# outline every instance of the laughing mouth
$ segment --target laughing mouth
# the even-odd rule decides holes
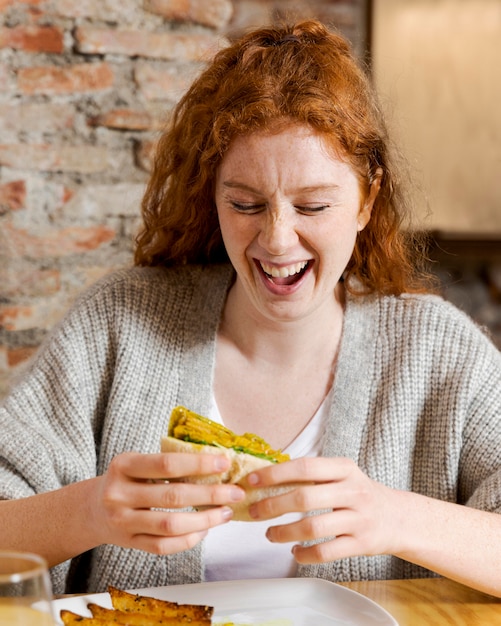
[[[280,267],[269,265],[263,262],[259,262],[261,269],[269,280],[275,284],[284,285],[291,285],[298,281],[304,274],[309,264],[309,261],[303,261],[287,266],[282,266]]]

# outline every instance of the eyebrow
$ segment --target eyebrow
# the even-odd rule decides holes
[[[292,190],[292,193],[300,193],[320,191],[338,190],[341,187],[337,184],[331,183],[318,183],[320,184],[311,185],[295,189]],[[232,180],[223,182],[223,186],[227,188],[234,189],[239,189],[253,193],[257,194],[261,194],[261,192],[251,186],[246,184],[233,181]]]

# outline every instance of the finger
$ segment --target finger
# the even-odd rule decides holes
[[[223,455],[192,454],[182,453],[169,453],[145,454],[130,452],[115,457],[110,465],[110,469],[117,471],[133,479],[154,480],[182,478],[187,476],[217,474],[227,471],[230,465],[230,460]]]
[[[335,560],[357,556],[365,553],[359,549],[357,540],[351,535],[342,536],[310,546],[302,546],[298,544],[294,545],[292,549],[292,553],[296,561],[301,564],[316,564],[330,562]]]
[[[319,515],[306,517],[299,521],[288,524],[274,526],[269,528],[266,535],[269,540],[275,543],[299,542],[293,548],[294,558],[300,563],[320,563],[353,556],[382,554],[386,553],[374,536],[373,532],[365,530],[358,515],[351,510],[343,510]],[[317,542],[310,546],[300,545],[312,541]]]
[[[181,552],[192,549],[196,545],[207,535],[207,531],[194,533],[173,537],[162,537],[150,535],[136,535],[131,541],[130,547],[162,556]]]
[[[239,501],[245,498],[245,491],[237,485],[229,484],[220,484],[210,485],[174,482],[161,482],[147,483],[132,483],[118,490],[117,496],[121,499],[122,504],[130,506],[135,509],[148,509],[152,508],[167,509],[177,509],[198,506],[218,506]]]
[[[294,460],[275,464],[250,473],[242,482],[243,486],[256,487],[264,487],[284,483],[311,482],[323,482],[342,481],[354,471],[359,471],[355,463],[349,459],[345,458],[303,457]]]
[[[296,488],[284,494],[270,497],[252,504],[249,508],[249,513],[252,518],[258,520],[272,519],[286,513],[297,512],[305,513],[310,511],[326,509],[330,510],[350,508],[355,502],[356,494],[352,489],[342,486],[338,483],[309,485]]]
[[[130,536],[141,535],[159,537],[174,537],[204,532],[211,528],[228,522],[233,517],[233,510],[228,507],[216,507],[197,512],[135,511],[130,515],[127,524],[127,530]]]
[[[342,536],[348,532],[352,531],[356,524],[356,515],[351,511],[345,510],[322,514],[309,516],[305,517],[300,520],[286,524],[281,524],[269,527],[266,533],[268,540],[274,543],[301,542],[305,542]]]

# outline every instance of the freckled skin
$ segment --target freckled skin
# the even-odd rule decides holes
[[[352,167],[329,152],[322,138],[307,126],[293,126],[274,134],[260,132],[236,138],[230,146],[217,173],[215,197],[222,234],[229,257],[237,272],[234,294],[249,306],[258,319],[290,320],[310,316],[330,315],[337,306],[335,292],[339,280],[351,256],[357,234],[368,223],[373,200],[362,203],[359,181]],[[275,278],[268,276],[272,268],[286,276]]]

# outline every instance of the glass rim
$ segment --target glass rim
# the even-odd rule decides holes
[[[31,578],[34,576],[46,573],[48,569],[46,560],[41,556],[37,554],[29,552],[4,550],[0,550],[0,564],[3,560],[12,561],[12,572],[3,572],[0,565],[0,584],[5,583],[18,583]],[[27,563],[27,568],[23,571],[19,571],[14,568],[14,561]]]

